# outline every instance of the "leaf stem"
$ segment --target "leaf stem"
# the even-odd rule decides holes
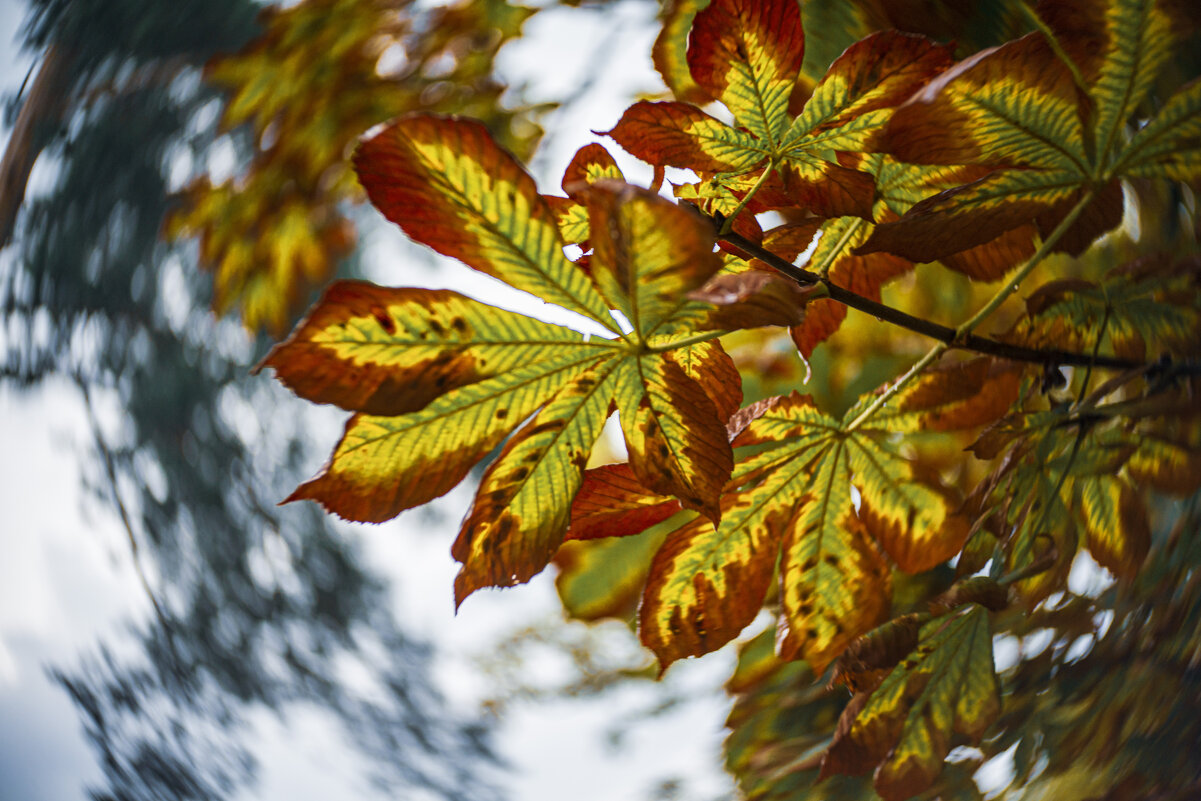
[[[975,314],[956,329],[951,340],[943,340],[928,352],[904,375],[884,392],[866,409],[849,424],[845,431],[854,431],[884,406],[913,378],[953,346],[959,347],[971,334],[973,330],[1017,290],[1023,280],[1042,262],[1075,222],[1093,198],[1094,192],[1090,188],[1043,242],[1033,255],[1012,279],[1006,281],[1004,286]],[[1091,355],[1077,354],[1087,360],[1090,365],[1098,361]]]
[[[732,230],[732,226],[735,219],[746,207],[756,194],[760,191],[776,168],[776,161],[770,161],[751,188],[734,209],[724,220],[719,231],[719,237]]]

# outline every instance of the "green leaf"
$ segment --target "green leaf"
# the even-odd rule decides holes
[[[874,788],[887,801],[901,801],[922,792],[937,779],[957,734],[977,743],[1000,713],[999,687],[993,666],[992,647],[987,611],[973,603],[955,614],[930,621],[920,628],[918,647],[891,672],[870,696],[860,696],[847,707],[834,740],[822,763],[822,777],[839,773],[859,775],[875,767]]]

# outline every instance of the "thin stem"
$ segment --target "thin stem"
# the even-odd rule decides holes
[[[1093,197],[1093,191],[1089,190],[1084,195],[1044,241],[1015,277],[1009,281],[974,315],[955,330],[953,339],[949,341],[944,340],[933,348],[899,380],[878,397],[872,404],[853,420],[846,430],[853,431],[865,422],[885,405],[911,380],[952,346],[963,342],[981,322],[1004,303],[1017,289],[1021,283],[1048,254],[1075,222]],[[1087,356],[1088,363],[1095,363],[1093,356]]]
[[[1004,285],[985,306],[957,329],[957,340],[969,334],[985,319],[998,308],[1017,290],[1019,286],[1046,257],[1067,231],[1076,221],[1093,198],[1095,193],[1090,189],[1081,198],[1068,214],[1042,243],[1035,253],[1012,279],[1006,281]]]
[[[1089,354],[1053,349],[1037,349],[998,341],[972,334],[956,342],[957,330],[916,316],[852,292],[797,266],[734,232],[720,235],[720,239],[744,251],[767,264],[780,273],[805,286],[822,285],[826,287],[827,297],[897,326],[947,343],[950,347],[1016,361],[1045,365],[1085,366],[1093,362],[1098,367],[1114,369],[1146,369],[1146,363],[1109,356],[1098,356],[1094,362]]]
[[[719,232],[719,236],[731,231],[734,220],[745,208],[766,183],[768,179],[775,169],[776,165],[774,159],[765,168],[755,183],[730,214],[725,217]]]

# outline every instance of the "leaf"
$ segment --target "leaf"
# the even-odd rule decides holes
[[[1070,71],[1057,57],[1041,34],[1031,34],[1001,46],[980,52],[939,76],[893,113],[880,147],[900,161],[924,164],[981,164],[996,167],[1021,167],[1059,170],[1078,176],[1088,176],[1088,157],[1084,149],[1079,97]]]
[[[1201,486],[1201,450],[1154,436],[1142,436],[1139,441],[1138,446],[1127,463],[1127,468],[1131,476],[1137,483],[1146,484],[1158,490],[1182,497],[1196,492]]]
[[[617,332],[604,301],[584,274],[564,256],[556,217],[523,168],[496,144],[480,124],[470,121],[428,116],[415,116],[399,119],[361,143],[353,159],[357,173],[373,204],[412,238],[516,287],[585,315]]]
[[[567,615],[579,620],[594,621],[605,618],[632,619],[642,592],[652,558],[668,534],[677,524],[669,519],[640,532],[627,536],[584,541],[568,539],[556,553],[553,561],[560,571],[556,579],[556,588]]]
[[[890,428],[895,431],[951,431],[988,425],[1004,416],[1018,399],[1024,368],[1011,362],[986,358],[978,358],[965,362],[943,363],[929,369],[908,384],[896,398],[891,407],[895,411],[889,415]]]
[[[1115,168],[1115,172],[1146,178],[1158,177],[1176,180],[1195,180],[1201,172],[1201,110],[1201,80],[1194,80],[1175,93],[1149,122],[1135,133]]]
[[[581,191],[579,195],[589,210],[590,226],[593,231],[606,231],[608,235],[596,238],[591,263],[592,276],[610,308],[619,309],[642,338],[649,338],[685,303],[687,293],[705,283],[722,265],[713,252],[714,235],[708,225],[689,209],[678,206],[651,192],[624,184],[603,181]]]
[[[356,414],[322,474],[298,488],[288,500],[314,499],[344,518],[379,522],[448,491],[507,436],[504,448],[487,469],[451,553],[464,564],[456,581],[456,603],[478,588],[520,583],[543,569],[564,539],[592,447],[613,407],[620,409],[632,472],[649,491],[678,495],[685,506],[715,515],[733,462],[725,424],[741,400],[737,372],[718,344],[690,341],[688,291],[704,283],[722,264],[713,253],[712,227],[693,213],[651,193],[603,178],[573,191],[586,208],[596,234],[590,272],[566,260],[552,211],[527,174],[475,124],[434,117],[396,121],[362,145],[357,162],[373,198],[404,229],[432,246],[524,288],[541,290],[577,311],[609,318],[609,304],[625,312],[634,329],[619,340],[586,340],[580,335],[443,292],[343,285],[268,362],[300,390],[317,398],[405,412],[396,416]],[[612,167],[596,147],[577,158],[572,169],[587,177],[591,165],[606,175]],[[375,350],[376,362],[363,362],[359,339]],[[379,342],[392,341],[400,349],[380,357]],[[707,390],[698,382],[716,379],[723,385]],[[343,340],[348,323],[356,330],[349,345]],[[332,335],[334,351],[321,350]]]
[[[695,517],[671,533],[654,557],[640,610],[639,632],[642,642],[655,653],[663,671],[678,658],[703,655],[717,649],[731,640],[754,619],[763,603],[774,569],[778,540],[768,526],[745,530],[727,525],[717,526],[703,517]]]
[[[1080,514],[1089,551],[1099,564],[1118,577],[1132,579],[1138,572],[1150,548],[1151,538],[1146,509],[1140,497],[1127,481],[1112,475],[1099,475],[1074,481],[1080,494]]]
[[[1092,151],[1100,155],[1104,166],[1120,147],[1123,128],[1146,98],[1155,79],[1172,56],[1175,43],[1171,19],[1157,0],[1119,0],[1078,2],[1059,6],[1044,3],[1040,10],[1080,70],[1088,86],[1094,109]]]
[[[955,734],[978,742],[1000,713],[999,687],[994,670],[987,612],[981,607],[972,604],[952,616],[937,618],[921,626],[918,647],[885,678],[878,688],[858,704],[852,702],[840,722],[835,738],[822,763],[821,777],[839,773],[858,775],[875,767],[874,788],[887,801],[910,798],[930,786],[940,773]]]
[[[697,13],[709,4],[709,0],[669,0],[664,4],[663,25],[652,47],[652,59],[655,67],[667,86],[678,100],[690,103],[703,104],[713,99],[693,79],[687,63],[687,39]]]
[[[582,485],[571,506],[570,528],[566,537],[571,540],[586,540],[609,537],[625,537],[639,534],[648,528],[670,517],[681,509],[678,501],[646,490],[636,478],[628,464],[612,464],[588,470],[584,473]]]
[[[617,125],[605,134],[619,143],[626,151],[651,164],[713,172],[743,172],[754,168],[770,157],[770,152],[753,135],[731,127],[691,105],[677,102],[659,102],[639,101],[626,109]]]
[[[711,95],[722,102],[756,138],[772,144],[777,141],[786,123],[789,97],[803,61],[805,40],[799,4],[793,0],[714,0],[694,18],[688,49],[688,62],[694,81]]]
[[[581,340],[576,332],[492,307],[447,290],[389,289],[358,281],[343,281],[333,284],[286,341],[273,348],[260,367],[274,367],[278,379],[297,394],[313,402],[332,403],[346,409],[374,415],[397,415],[415,411],[449,390],[488,378],[553,355],[556,350]]]
[[[554,356],[445,393],[417,412],[400,416],[354,415],[347,424],[346,431],[322,473],[298,487],[287,500],[313,499],[330,511],[349,520],[379,523],[444,494],[465,478],[470,468],[504,439],[521,422],[551,398],[572,377],[598,363],[609,349],[578,344]]]
[[[872,34],[852,45],[833,62],[788,130],[784,143],[785,154],[792,147],[814,151],[822,149],[871,152],[878,131],[893,113],[891,109],[902,102],[934,76],[948,68],[952,61],[949,47],[934,44],[923,37],[893,31],[884,31]]]
[[[501,453],[485,472],[471,509],[452,548],[452,554],[463,566],[455,581],[456,608],[470,594],[481,587],[506,586],[524,582],[543,569],[561,543],[569,523],[571,503],[579,489],[587,459],[609,413],[610,402],[617,380],[618,362],[607,361],[572,379],[533,419],[510,439]]]
[[[580,147],[566,169],[561,184],[565,193],[573,197],[544,196],[558,222],[560,233],[565,243],[578,244],[585,249],[590,248],[590,231],[588,209],[574,198],[576,192],[597,181],[606,180],[624,181],[624,177],[613,158],[603,146],[593,143]]]
[[[713,520],[721,518],[717,500],[732,468],[732,454],[725,433],[724,421],[720,420],[713,402],[701,386],[670,358],[662,355],[647,355],[624,361],[616,389],[618,410],[633,472],[649,490],[678,497],[685,508],[697,510]]]

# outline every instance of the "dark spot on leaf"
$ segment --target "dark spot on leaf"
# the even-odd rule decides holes
[[[452,328],[461,335],[465,335],[469,332],[469,328],[466,323],[466,322],[462,317],[456,316],[449,322]]]
[[[396,325],[384,308],[376,306],[371,309],[371,313],[376,321],[385,332],[390,335],[394,334],[396,330]]]
[[[501,420],[506,419],[509,413],[507,409],[498,409],[494,415],[496,419]]]
[[[839,566],[839,559],[835,555],[831,554],[826,554],[823,558],[823,560],[828,566],[836,568]]]

